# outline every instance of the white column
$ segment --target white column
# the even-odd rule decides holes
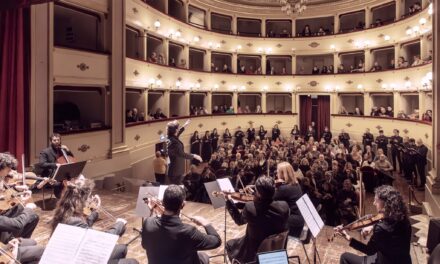
[[[185,45],[183,48],[183,58],[184,58],[186,62],[186,67],[184,68],[189,69],[189,45]],[[176,63],[178,63],[177,61]]]
[[[365,57],[364,66],[365,72],[369,71],[372,66],[374,62],[371,60],[373,59],[372,56],[371,51],[370,49],[366,49],[364,52],[364,59]]]
[[[267,33],[266,24],[266,19],[262,19],[261,24],[261,31],[260,29],[261,35],[262,37],[266,37]]]
[[[169,39],[164,39],[163,43],[162,52],[164,57],[164,61],[167,66],[169,62]],[[176,64],[180,63],[179,62],[176,57]]]
[[[369,116],[373,105],[372,99],[369,93],[368,92],[364,92],[364,97],[363,95],[364,101],[364,107],[363,111],[365,116]]]
[[[291,58],[292,58],[292,62],[291,64],[292,70],[292,74],[296,74],[297,72],[297,65],[296,56],[294,53]]]
[[[161,107],[162,111],[163,109],[163,114],[167,116],[168,117],[170,117],[170,92],[171,91],[167,90],[164,93],[163,97],[164,95],[163,105]]]
[[[291,36],[294,37],[296,36],[296,20],[294,19],[291,20],[292,24],[291,22],[292,27]]]
[[[206,50],[205,54],[204,55],[204,70],[207,71],[211,71],[211,66],[212,60],[211,55],[212,57],[212,52],[210,50]],[[220,69],[221,71],[221,68]]]
[[[340,98],[337,93],[331,93],[330,96],[330,103],[331,101],[330,108],[330,114],[338,114],[341,104]]]
[[[404,13],[403,6],[404,8],[404,4],[403,1],[397,0],[396,2],[395,0],[396,8],[395,10],[396,14],[395,13],[396,18],[394,19],[399,20]]]
[[[394,112],[394,116],[392,117],[397,117],[398,112],[401,110],[402,110],[401,107],[402,103],[401,100],[402,100],[401,96],[399,92],[393,92],[393,100],[394,108],[393,106]]]
[[[126,96],[125,87],[125,1],[113,0],[111,2],[111,60],[110,58],[111,66],[110,76],[111,86],[111,123],[112,127],[111,132],[111,142],[112,154],[119,153],[126,150],[125,139],[125,94]]]
[[[233,110],[234,108],[234,113],[237,113],[238,107],[238,94],[237,92],[233,92],[232,102]]]
[[[262,113],[267,113],[267,93],[263,92],[265,93],[262,93],[261,98],[261,105]]]
[[[365,27],[368,28],[371,26],[372,20],[372,13],[371,9],[367,7],[366,9],[365,7]]]
[[[340,57],[339,56],[337,52],[334,52],[333,54],[334,68],[334,72],[336,75],[337,71],[337,70],[339,66],[341,63]]]
[[[397,68],[398,63],[398,59],[400,55],[400,46],[399,44],[395,44],[394,48],[395,60],[394,59],[395,64],[395,68]],[[398,0],[397,2],[399,2]]]
[[[168,4],[169,6],[168,0],[163,0],[164,2],[165,7],[164,11],[167,15],[169,13],[169,9]]]
[[[420,57],[421,59],[425,59],[428,55],[428,40],[426,35],[422,35],[420,38]]]
[[[231,25],[231,30],[234,35],[237,35],[237,18],[235,14],[232,18]]]
[[[232,73],[238,73],[238,67],[237,63],[238,65],[237,59],[238,61],[238,57],[237,53],[233,53],[232,56],[231,67]]]
[[[299,116],[299,94],[295,93],[293,93],[292,96],[292,113],[297,113]]]
[[[212,114],[212,92],[207,92],[207,94],[205,98],[204,99],[204,106],[207,110],[209,114]]]
[[[185,116],[189,116],[190,114],[190,109],[189,111],[190,103],[190,92],[188,91],[187,90],[184,94],[184,114]]]
[[[140,110],[142,111],[146,114],[145,115],[146,120],[147,120],[149,112],[148,99],[148,90],[145,90],[142,94],[142,100],[144,103],[144,109]]]
[[[188,23],[189,21],[189,1],[185,1],[184,4],[184,11],[185,19],[184,21]]]
[[[339,14],[335,14],[334,19],[334,31],[335,35],[337,33],[339,33],[340,29],[340,19]]]
[[[211,30],[211,12],[210,10],[206,10],[205,23],[206,28],[207,30]]]
[[[148,59],[147,48],[147,32],[145,31],[143,31],[140,36],[141,37],[140,46],[141,54],[140,54],[142,59],[145,61]]]
[[[420,92],[418,93],[419,101],[419,119],[422,120],[423,116],[423,112],[424,114],[427,109],[426,108],[426,93],[424,92]]]
[[[261,57],[261,64],[262,74],[266,74],[267,61],[267,57],[264,53]]]

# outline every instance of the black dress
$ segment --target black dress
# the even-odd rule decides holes
[[[280,135],[280,129],[274,128],[272,130],[272,141],[274,141],[278,139]]]
[[[202,143],[201,156],[204,162],[208,162],[210,160],[212,152],[212,141],[210,137],[211,136],[204,136],[202,139]]]
[[[231,142],[232,138],[231,134],[230,133],[226,134],[228,133],[224,133],[223,136],[223,141],[229,143]]]
[[[251,143],[255,140],[255,129],[253,128],[248,128],[247,133],[248,142]]]
[[[217,134],[211,133],[210,138],[211,136],[211,139],[212,151],[216,151],[218,147],[218,143],[219,135]]]
[[[277,188],[274,196],[274,200],[285,201],[289,206],[290,210],[290,214],[288,219],[289,231],[289,235],[295,237],[299,237],[303,228],[304,224],[304,220],[297,206],[296,201],[303,195],[302,190],[300,184],[284,184]]]
[[[235,134],[235,147],[245,144],[243,142],[244,135],[245,136],[243,132],[240,130],[238,130]]]
[[[259,130],[258,134],[261,141],[262,140],[265,138],[265,137],[267,133],[267,131],[265,130]]]
[[[197,136],[192,136],[190,140],[191,145],[190,149],[190,153],[193,154],[200,155],[200,138]],[[194,159],[192,160],[192,164],[194,164],[198,165],[200,162],[198,160]]]

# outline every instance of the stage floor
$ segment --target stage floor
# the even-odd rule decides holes
[[[141,229],[141,218],[137,217],[134,211],[136,204],[137,193],[117,192],[112,192],[101,190],[96,191],[101,197],[103,207],[107,210],[112,213],[114,217],[124,218],[128,221],[127,230],[123,237],[119,239],[119,243],[125,243],[138,235],[138,234],[133,228]],[[356,253],[356,251],[348,247],[348,242],[341,238],[335,238],[333,242],[329,242],[328,239],[332,234],[332,228],[326,226],[321,232],[317,239],[317,247],[322,263],[339,263],[339,256],[346,251]],[[224,242],[224,208],[219,208],[214,210],[211,205],[188,202],[183,211],[186,215],[191,216],[200,215],[210,220]],[[53,211],[46,211],[38,208],[37,212],[40,216],[40,222],[36,230],[32,237],[44,246],[47,242],[51,231],[49,223],[53,216]],[[129,251],[128,256],[136,259],[141,263],[147,263],[146,253],[142,247],[140,238],[129,245]],[[227,218],[227,240],[234,238],[243,236],[245,231],[245,226],[237,226],[228,213]],[[301,258],[301,263],[307,263],[303,248],[299,243],[289,241],[288,246],[288,250],[289,256],[297,255]],[[412,245],[411,252],[413,263],[418,263],[423,264],[427,263],[426,256],[419,247]],[[114,220],[104,214],[100,214],[101,219],[95,224],[94,228],[98,230],[104,230],[112,225]],[[373,212],[372,202],[373,198],[370,194],[366,200],[366,213]],[[213,250],[207,251],[208,255],[213,255],[222,254],[223,250],[223,243],[222,246]],[[311,244],[305,246],[309,257],[313,257],[313,249]],[[222,257],[211,258],[211,263],[224,263]],[[403,182],[399,180],[395,182],[395,186],[403,190],[405,187]],[[34,194],[34,201],[41,200],[43,194],[38,193]],[[359,233],[353,233],[352,235],[359,239],[360,237]],[[417,193],[417,197],[423,197],[421,193]],[[46,205],[50,208],[50,203]],[[292,260],[291,263],[297,263]]]

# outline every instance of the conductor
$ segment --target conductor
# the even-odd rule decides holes
[[[179,121],[175,120],[167,124],[167,133],[169,141],[167,149],[168,154],[170,161],[168,169],[168,175],[170,183],[173,184],[180,185],[182,182],[183,176],[185,173],[185,159],[195,159],[203,163],[201,156],[194,154],[189,154],[184,152],[184,146],[178,137],[183,133],[185,127],[190,124],[190,120],[188,119],[183,126],[179,128]]]

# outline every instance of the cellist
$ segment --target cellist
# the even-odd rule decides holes
[[[56,133],[55,133],[50,136],[50,146],[40,152],[39,158],[39,162],[37,165],[40,171],[41,177],[52,177],[54,173],[59,166],[64,163],[68,163],[72,162],[73,155],[71,151],[66,146],[61,144],[61,135]],[[61,198],[61,194],[64,186],[60,183],[53,184],[54,188],[54,194],[57,199]]]

